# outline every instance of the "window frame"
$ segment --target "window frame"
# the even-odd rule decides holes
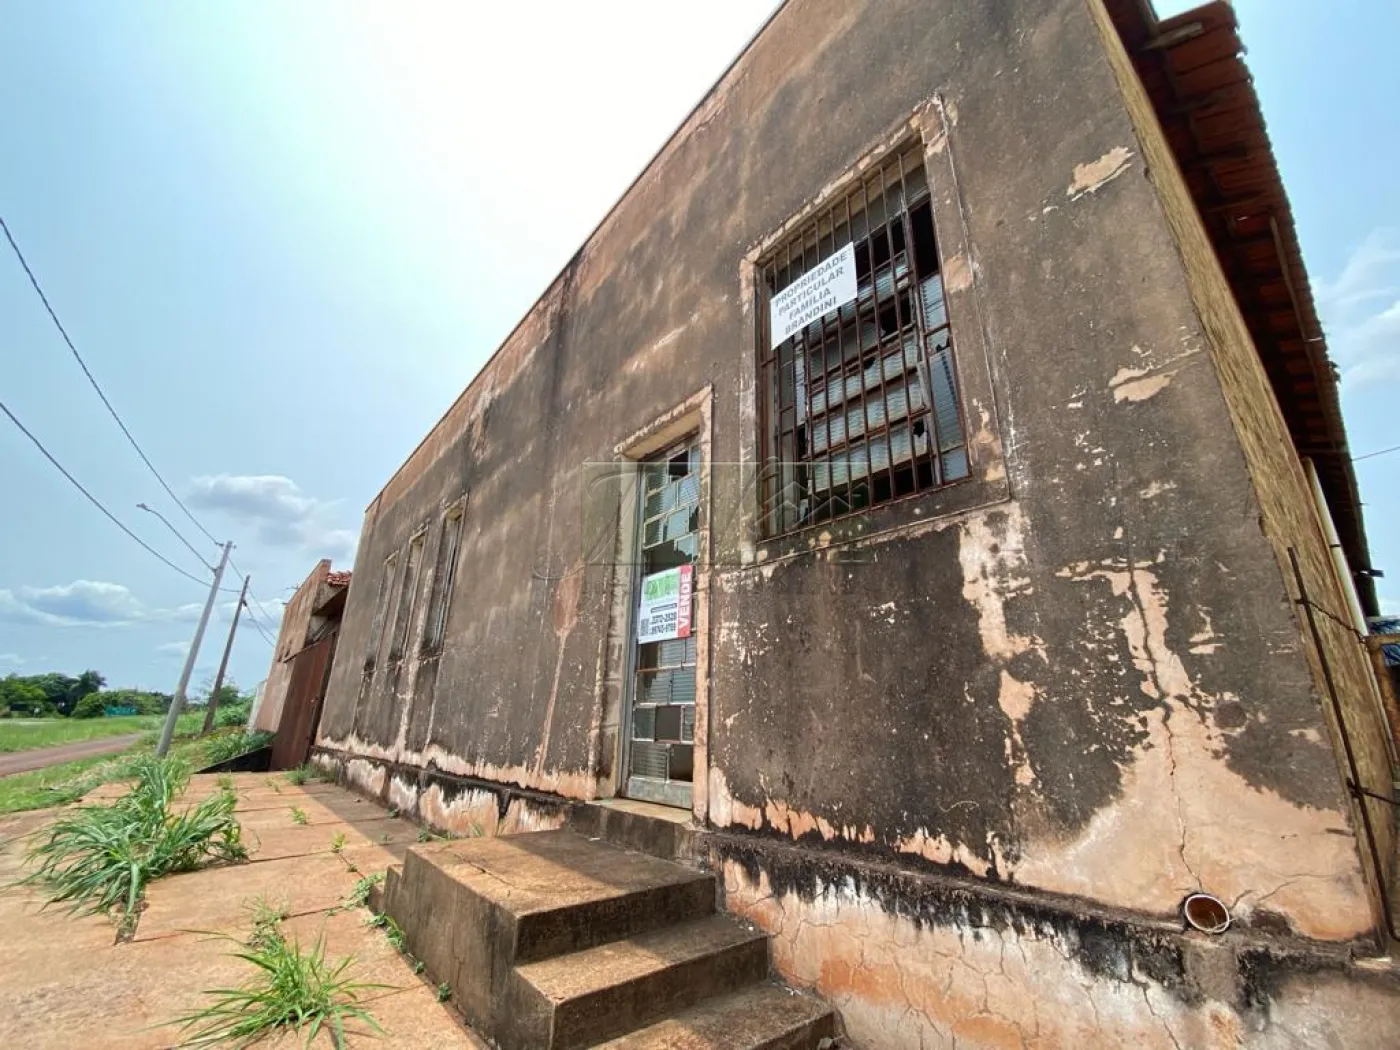
[[[721,536],[719,554],[742,572],[768,571],[775,559],[830,557],[859,561],[870,557],[863,550],[928,528],[928,523],[1008,501],[1014,494],[1004,449],[1003,408],[1009,396],[1004,359],[1006,348],[992,346],[985,318],[991,304],[984,300],[984,277],[974,259],[967,217],[973,212],[958,176],[959,137],[976,129],[952,124],[944,99],[935,94],[900,118],[843,169],[812,173],[811,184],[824,187],[812,197],[795,194],[791,204],[774,209],[789,216],[751,243],[738,267],[737,286],[749,318],[734,349],[740,362],[743,424],[739,439],[738,529],[730,541]],[[760,263],[798,233],[804,223],[842,197],[870,167],[915,143],[921,144],[923,165],[929,188],[948,319],[957,339],[957,378],[969,460],[969,479],[919,494],[919,498],[882,503],[858,513],[771,537],[763,531],[761,405],[764,391],[758,369],[761,327],[768,324],[767,296],[761,285]]]
[[[373,675],[380,663],[379,655],[383,642],[384,627],[393,598],[398,577],[396,570],[400,551],[394,550],[386,556],[382,563],[381,573],[373,615],[371,621],[362,674],[367,678]]]
[[[949,315],[930,180],[916,139],[907,138],[852,178],[820,208],[811,208],[782,239],[757,261],[755,358],[760,538],[772,541],[962,482],[970,477],[966,417],[961,398],[952,321]],[[857,265],[858,296],[774,345],[770,325],[772,297],[850,245]]]
[[[424,633],[420,650],[423,655],[440,654],[444,646],[453,590],[455,586],[458,564],[461,557],[467,499],[465,495],[442,513],[429,602],[425,615]]]
[[[392,625],[386,662],[391,665],[400,663],[410,648],[409,639],[418,595],[423,553],[426,545],[427,526],[416,529],[409,541],[395,601],[396,610]]]

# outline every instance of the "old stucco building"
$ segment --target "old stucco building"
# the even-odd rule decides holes
[[[736,60],[367,510],[317,751],[354,783],[446,830],[508,833],[559,824],[572,802],[627,797],[690,811],[695,856],[722,876],[726,906],[772,931],[777,969],[837,1005],[853,1043],[866,1046],[1400,1046],[1400,1010],[1386,965],[1393,747],[1353,611],[1373,612],[1364,534],[1337,399],[1290,216],[1228,5],[1217,3],[1159,24],[1144,0],[789,0]],[[1183,930],[1182,900],[1200,890],[1227,904],[1234,923],[1220,938]]]

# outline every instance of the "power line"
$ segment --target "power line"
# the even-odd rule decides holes
[[[257,607],[259,612],[267,619],[270,625],[275,622],[275,618],[268,612],[264,603],[249,589],[248,596]],[[230,563],[236,574],[246,579],[246,574],[230,559]],[[250,620],[257,623],[252,607],[245,602],[245,607],[248,611]]]
[[[209,571],[215,571],[214,566],[208,563],[199,552],[169,521],[164,515],[150,507],[145,502],[137,504],[137,507],[154,515],[162,522]]]
[[[252,616],[252,607],[245,598],[242,602],[243,607],[247,612],[247,620],[257,631],[264,641],[275,649],[276,647],[276,642],[268,636],[256,619]]]
[[[1393,447],[1370,453],[1360,456],[1352,457],[1352,461],[1356,462],[1381,456],[1400,451],[1400,446]]]
[[[0,409],[10,420],[40,451],[57,470],[89,500],[92,504],[129,537],[156,558],[181,575],[203,586],[207,586],[207,582],[187,572],[166,558],[139,537],[118,519],[71,474],[66,470],[35,436],[17,418],[1,400]]]
[[[4,220],[0,216],[0,227],[54,324],[93,388],[129,442],[168,495],[198,529],[213,543],[220,543],[194,516],[174,492],[140,446],[110,402],[86,364],[53,308]]]

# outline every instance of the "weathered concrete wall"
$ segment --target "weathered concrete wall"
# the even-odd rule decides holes
[[[1300,597],[1289,551],[1295,552],[1309,599],[1320,609],[1315,619],[1321,646],[1310,636],[1302,611],[1294,611],[1305,652],[1321,688],[1324,658],[1334,680],[1343,718],[1338,722],[1329,703],[1322,707],[1339,764],[1345,751],[1341,735],[1345,732],[1356,759],[1361,786],[1389,795],[1393,778],[1384,705],[1364,641],[1349,626],[1349,600],[1337,572],[1303,466],[1290,441],[1286,425],[1240,311],[1150,103],[1098,0],[1090,5],[1137,132],[1149,170],[1186,271],[1187,281],[1248,469],[1258,505],[1258,526],[1274,549],[1287,595]],[[1390,804],[1378,799],[1366,799],[1379,854],[1388,860],[1394,848],[1394,820]],[[1391,873],[1370,871],[1372,884]],[[1370,852],[1362,849],[1362,857],[1370,869]],[[1342,776],[1351,776],[1343,763]]]
[[[804,851],[757,848],[715,839],[711,844],[728,908],[772,934],[774,964],[793,984],[814,990],[838,1007],[851,1040],[870,1050],[926,1050],[933,1047],[1018,1048],[1022,1050],[1116,1047],[1210,1050],[1334,1047],[1352,1050],[1383,1050],[1400,1044],[1400,984],[1393,973],[1365,971],[1341,952],[1325,953],[1264,939],[1183,934],[1173,925],[1135,923],[1110,913],[1051,906],[1032,897],[993,896],[928,877],[837,862],[814,865]]]
[[[368,511],[320,736],[323,745],[373,759],[582,799],[613,791],[616,758],[603,732],[616,585],[630,569],[586,559],[583,463],[612,460],[619,443],[710,386],[713,424],[709,594],[709,774],[697,790],[697,815],[715,826],[889,863],[1081,897],[1163,920],[1196,888],[1220,894],[1245,925],[1338,942],[1367,935],[1373,924],[1347,804],[1306,645],[1266,525],[1291,496],[1258,490],[1233,403],[1269,396],[1255,385],[1242,394],[1201,314],[1147,154],[1085,0],[1003,0],[997,3],[793,0],[690,119]],[[754,459],[752,256],[791,218],[902,129],[924,139],[972,445],[972,482],[867,513],[858,525],[761,543],[742,472]],[[431,595],[441,512],[467,497],[461,559],[442,652],[365,666],[384,562],[426,526],[418,593]],[[428,601],[417,601],[408,637],[420,637]]]
[[[330,559],[321,559],[285,606],[276,644],[262,699],[254,718],[254,729],[275,733],[279,727],[293,667],[292,658],[305,646],[310,628],[313,611],[326,596],[327,580],[331,565]]]

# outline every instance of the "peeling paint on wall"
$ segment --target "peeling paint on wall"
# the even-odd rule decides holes
[[[1095,161],[1077,165],[1074,170],[1073,178],[1066,191],[1071,201],[1076,201],[1088,194],[1092,194],[1127,171],[1134,153],[1126,147],[1120,146],[1110,150]]]
[[[940,922],[899,909],[869,894],[859,882],[811,876],[804,891],[772,883],[767,873],[726,858],[721,866],[726,906],[771,934],[773,965],[790,984],[815,991],[838,1008],[850,1037],[858,1046],[888,1050],[927,1050],[931,1047],[1032,1048],[1142,1047],[1160,1050],[1343,1046],[1379,1050],[1400,1040],[1400,1011],[1392,995],[1354,979],[1308,974],[1305,982],[1283,979],[1266,1009],[1205,995],[1189,959],[1173,962],[1170,948],[1157,957],[1141,956],[1121,938],[1066,922],[1000,921],[966,904]]]

